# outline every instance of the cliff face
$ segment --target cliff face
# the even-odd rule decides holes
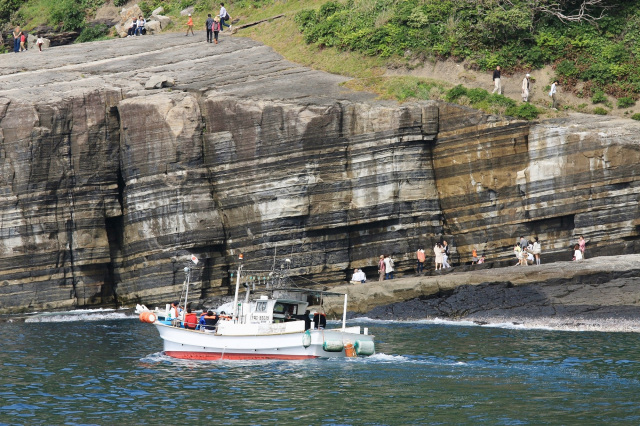
[[[0,313],[114,303],[164,303],[179,296],[189,253],[202,259],[193,277],[198,296],[226,294],[237,254],[244,253],[249,269],[271,266],[274,250],[290,259],[296,271],[320,282],[339,283],[354,266],[374,275],[379,254],[393,253],[400,270],[411,270],[417,246],[429,248],[443,236],[453,243],[455,261],[468,262],[473,246],[490,259],[508,259],[517,235],[539,236],[547,259],[571,257],[566,248],[581,234],[587,238],[589,254],[635,251],[638,247],[638,129],[632,122],[600,121],[587,117],[536,124],[503,120],[460,107],[434,102],[398,105],[376,101],[362,94],[344,92],[338,84],[343,79],[290,64],[266,48],[243,39],[225,39],[216,47],[170,34],[62,47],[38,54],[4,55],[14,60],[0,71],[0,221]],[[149,76],[160,74],[174,78],[178,85],[172,89],[142,90]]]

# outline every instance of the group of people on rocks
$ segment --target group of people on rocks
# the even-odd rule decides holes
[[[514,246],[514,253],[517,260],[515,266],[541,265],[540,257],[542,250],[541,244],[538,237],[534,237],[532,241],[527,240],[524,236],[520,236],[518,241]],[[447,241],[443,240],[442,242],[437,242],[433,249],[433,253],[435,260],[435,269],[436,271],[451,267],[449,261],[451,256],[450,251],[450,247]],[[379,281],[389,280],[394,278],[394,261],[390,255],[380,255],[378,262]],[[416,275],[423,275],[427,256],[422,245],[416,252]],[[586,257],[584,256],[586,243],[584,237],[580,236],[578,242],[573,248],[573,260],[582,260]],[[364,273],[361,269],[355,269],[351,281],[353,283],[362,283],[366,282],[366,277]],[[482,256],[478,256],[477,248],[472,248],[471,264],[482,264],[486,259]]]
[[[28,50],[27,41],[27,34],[21,30],[20,26],[16,26],[16,27],[12,33],[13,40],[14,42],[13,49],[15,53],[23,52]],[[42,50],[42,46],[44,43],[44,39],[40,36],[37,35],[36,45],[38,46],[40,53]]]
[[[140,14],[137,19],[134,17],[130,26],[127,32],[127,37],[140,36],[146,34],[146,30],[145,28],[146,22],[145,18]]]
[[[223,31],[224,27],[228,27],[231,31],[233,30],[232,25],[226,23],[231,20],[231,19],[223,3],[220,3],[220,9],[219,14],[212,18],[212,14],[208,14],[208,18],[205,22],[206,35],[207,35],[206,41],[209,43],[213,43],[218,44],[219,33]],[[192,35],[195,35],[193,31],[193,21],[189,13],[189,19],[187,23],[187,37],[190,31]]]
[[[380,255],[378,265],[379,281],[388,280],[393,279],[394,269],[394,261],[388,253],[387,255]]]
[[[514,245],[514,253],[516,257],[517,261],[516,266],[526,266],[535,264],[540,266],[540,261],[541,247],[540,243],[537,237],[534,238],[534,242],[532,243],[522,236],[519,237],[519,242]]]

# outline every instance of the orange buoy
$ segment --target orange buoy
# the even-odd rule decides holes
[[[155,322],[157,318],[155,314],[153,312],[145,311],[140,314],[139,318],[141,322],[149,323],[153,323]]]
[[[345,351],[345,356],[348,357],[357,357],[356,352],[353,344],[348,342],[349,343],[345,343],[344,347]]]

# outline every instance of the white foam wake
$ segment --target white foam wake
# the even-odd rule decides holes
[[[58,322],[69,322],[92,321],[131,319],[137,318],[137,316],[132,314],[130,310],[100,309],[82,309],[78,310],[55,312],[48,312],[36,313],[25,320],[25,322],[31,323]]]

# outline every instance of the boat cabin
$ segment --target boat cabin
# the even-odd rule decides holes
[[[249,323],[262,324],[278,323],[297,320],[304,320],[304,314],[309,304],[303,301],[290,299],[271,299],[267,296],[263,296],[253,301],[250,305],[251,311],[249,315]]]

